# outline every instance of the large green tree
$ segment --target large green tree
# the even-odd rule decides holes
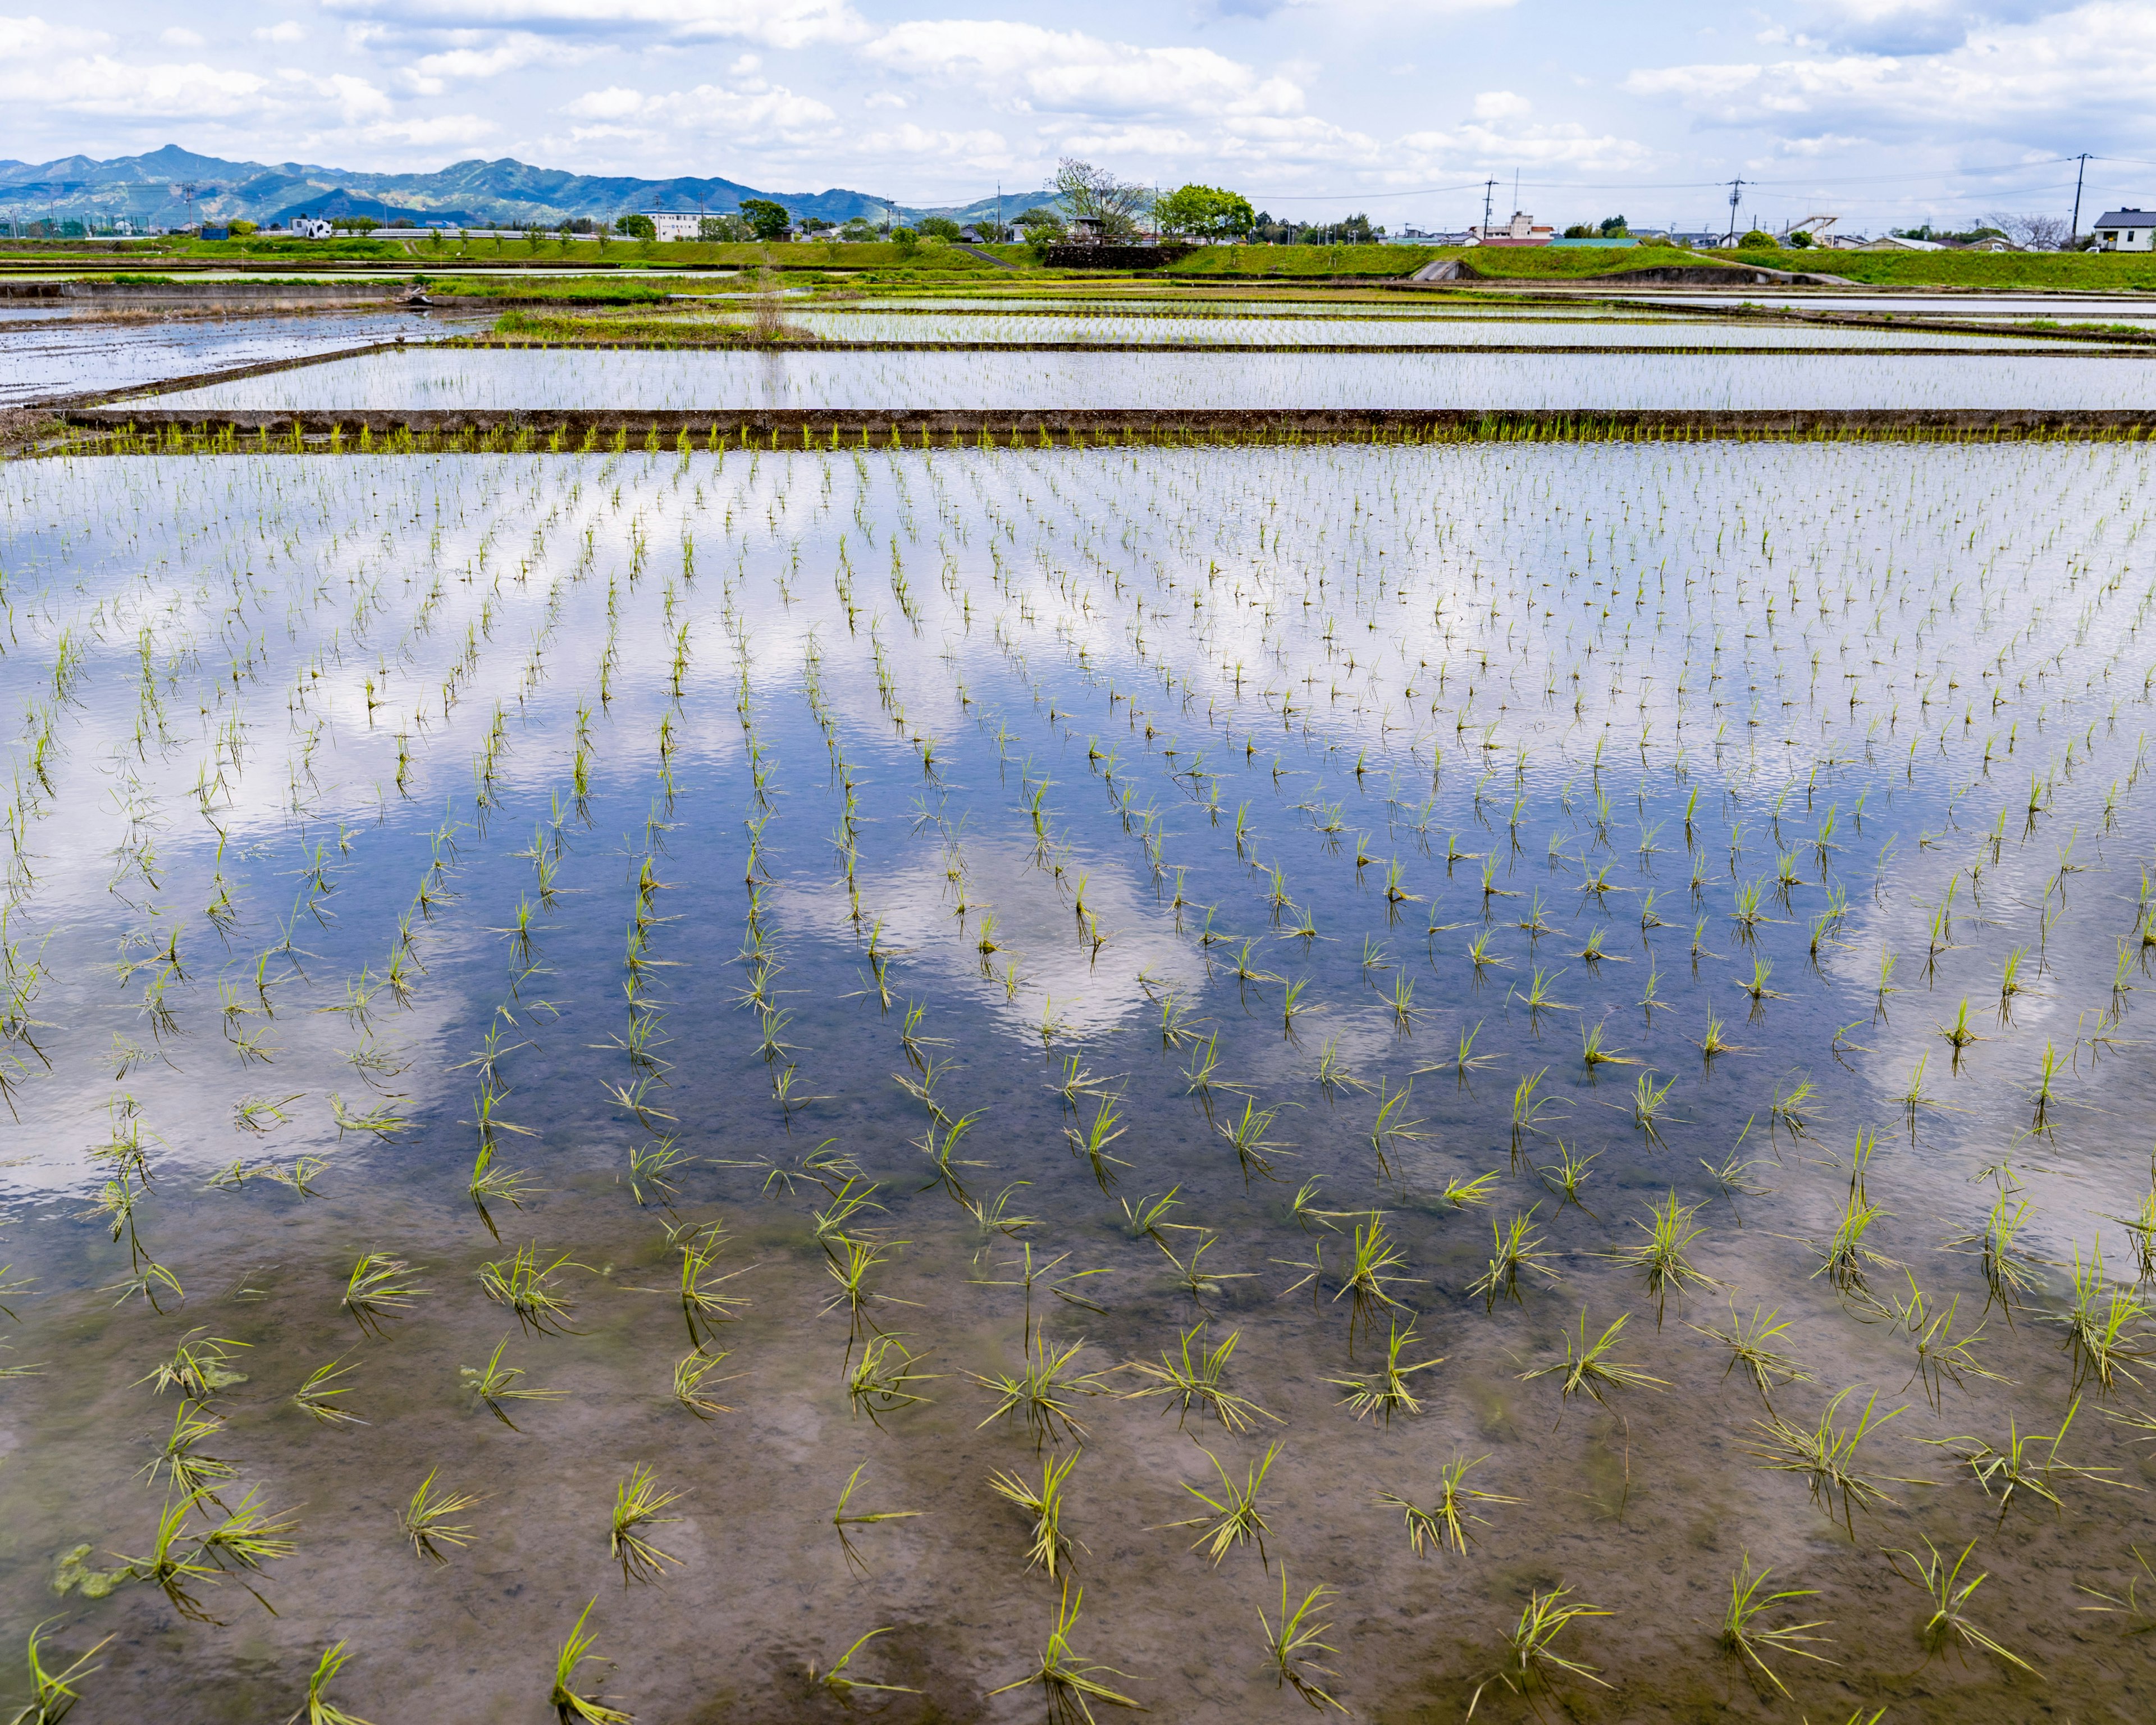
[[[1149,193],[1144,186],[1120,181],[1111,172],[1072,157],[1060,160],[1055,182],[1060,201],[1074,220],[1087,219],[1096,224],[1098,237],[1109,239],[1126,239],[1136,229],[1136,214],[1145,208]]]
[[[757,198],[742,200],[739,211],[758,240],[772,240],[784,234],[791,224],[790,214],[784,207],[772,200]]]
[[[1214,239],[1239,239],[1250,234],[1256,224],[1256,214],[1249,201],[1240,194],[1194,183],[1183,185],[1158,199],[1152,208],[1157,225],[1162,233]]]

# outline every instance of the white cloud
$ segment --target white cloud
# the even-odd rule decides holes
[[[947,130],[927,128],[909,122],[862,137],[855,146],[858,153],[869,157],[892,155],[932,158],[975,167],[1002,167],[1012,160],[1008,143],[1002,133],[988,129]]]
[[[1404,23],[1425,17],[1435,18],[1471,12],[1507,9],[1517,0],[1211,0],[1206,9],[1221,16],[1266,18],[1283,14],[1319,13],[1328,20],[1342,18],[1358,23],[1378,23],[1395,29]]]
[[[484,28],[526,28],[557,33],[578,31],[612,34],[639,28],[670,38],[743,39],[780,49],[855,41],[870,33],[870,28],[846,0],[321,0],[329,12],[432,27]]]
[[[363,136],[367,142],[414,148],[469,148],[497,135],[500,129],[495,122],[476,115],[462,114],[388,121],[365,127]]]
[[[443,94],[451,84],[482,81],[537,64],[575,65],[605,51],[603,47],[557,40],[527,32],[513,32],[497,34],[459,32],[452,37],[455,45],[424,56],[398,71],[398,80],[416,94],[430,96]]]
[[[1206,49],[1187,47],[1147,48],[1019,23],[950,19],[916,21],[898,25],[864,48],[865,58],[898,73],[932,83],[971,86],[993,96],[1022,97],[1034,106],[1058,112],[1093,114],[1292,114],[1304,105],[1301,88],[1284,77],[1261,77],[1253,68]]]
[[[38,16],[0,18],[0,61],[21,61],[59,53],[93,51],[112,45],[113,39],[104,32],[53,26]]]
[[[1574,121],[1542,125],[1529,122],[1532,104],[1512,91],[1492,91],[1478,95],[1472,105],[1473,118],[1455,127],[1413,131],[1398,141],[1394,161],[1388,165],[1394,177],[1419,178],[1431,173],[1500,165],[1600,171],[1636,168],[1647,164],[1653,152],[1640,142],[1613,136],[1593,134]]]
[[[824,102],[757,80],[739,90],[710,85],[670,93],[647,93],[617,85],[590,92],[567,103],[566,111],[573,118],[598,122],[597,126],[580,129],[574,136],[650,136],[690,132],[737,136],[770,133],[786,141],[797,141],[807,136],[820,136],[837,116]]]
[[[44,62],[0,64],[0,101],[78,115],[162,121],[229,118],[256,111],[269,80],[257,74],[197,64],[147,65],[119,62],[102,54]]]
[[[1698,63],[1635,71],[1623,86],[1635,95],[1675,101],[1711,121],[1735,126],[1766,122],[1769,131],[1811,132],[1840,126],[1939,136],[2002,136],[2033,121],[2049,136],[2059,116],[2112,105],[2146,116],[2156,80],[2156,9],[2100,0],[2030,22],[1979,24],[1951,48],[1925,53],[1803,52],[1769,62]]]
[[[1486,92],[1477,95],[1472,105],[1472,113],[1476,119],[1485,121],[1498,121],[1523,116],[1531,110],[1532,105],[1525,99],[1511,91],[1501,90]]]
[[[163,45],[186,49],[198,49],[206,45],[206,39],[193,30],[173,26],[161,32],[158,39]]]
[[[272,26],[255,28],[252,33],[254,39],[276,44],[291,44],[305,39],[305,31],[298,23],[288,19]]]

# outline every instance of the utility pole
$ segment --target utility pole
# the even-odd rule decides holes
[[[2078,239],[2078,215],[2082,200],[2083,178],[2087,161],[2091,157],[2085,152],[2076,158],[2077,164],[2076,185],[2070,239]]]
[[[1484,218],[1482,230],[1485,236],[1488,234],[1491,223],[1494,187],[1497,182],[1493,177],[1486,181],[1486,193]]]
[[[1746,183],[1740,179],[1733,179],[1730,183],[1731,188],[1728,201],[1730,213],[1729,227],[1725,235],[1725,244],[1733,241],[1736,234],[1735,223],[1743,187]]]

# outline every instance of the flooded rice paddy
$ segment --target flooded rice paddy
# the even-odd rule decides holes
[[[87,1656],[81,1717],[285,1718],[342,1643],[326,1698],[362,1719],[604,1717],[670,1721],[1102,1717],[1460,1719],[2140,1720],[2156,1699],[2150,1062],[2149,454],[2134,445],[1849,445],[49,459],[2,466],[11,800],[6,820],[1,1605],[52,1673]]]
[[[2029,352],[2029,340],[1955,332],[1825,327],[1763,320],[1746,323],[1674,319],[1517,319],[1508,314],[1471,320],[1455,316],[1408,320],[1395,315],[1340,317],[1207,315],[1190,317],[938,313],[935,314],[811,310],[791,314],[788,321],[825,340],[904,341],[983,341],[1014,344],[1080,341],[1195,346],[1421,344],[1437,346],[1663,347],[1688,350],[1761,347],[1853,347],[1908,351],[1978,347]]]
[[[217,370],[293,359],[382,341],[422,342],[472,330],[473,321],[403,312],[323,313],[284,316],[254,315],[181,321],[101,318],[56,305],[39,305],[35,319],[13,320],[0,346],[0,408],[100,389],[117,391]]]
[[[985,366],[930,352],[413,351],[372,354],[164,394],[156,404],[167,409],[304,411],[425,408],[694,410],[701,408],[1435,408],[1540,410],[1848,408],[2133,408],[2156,403],[2156,366],[2133,354],[1829,357],[1761,354],[1338,356],[1289,353],[1019,353]]]

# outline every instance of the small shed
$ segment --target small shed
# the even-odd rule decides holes
[[[2093,225],[2097,249],[2107,251],[2148,251],[2156,247],[2156,211],[2127,208],[2104,213]]]

